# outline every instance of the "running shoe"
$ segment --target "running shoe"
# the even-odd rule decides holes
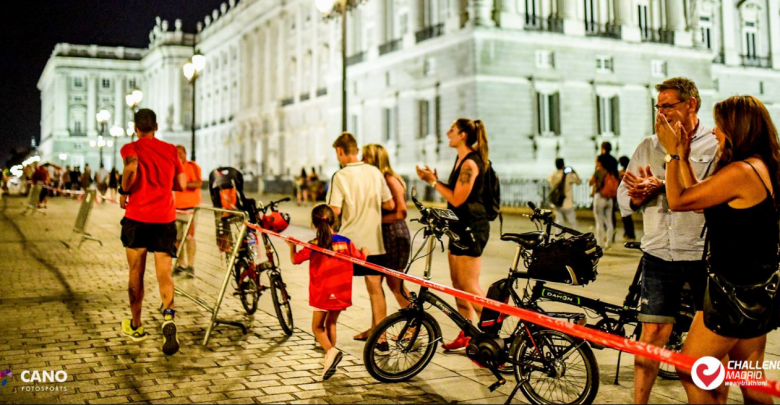
[[[342,352],[334,347],[329,350],[326,354],[323,371],[322,380],[325,381],[332,377],[335,373],[338,365],[342,359],[343,355]]]
[[[162,350],[165,355],[173,355],[179,351],[179,344],[177,336],[177,328],[174,319],[175,311],[171,309],[165,309],[163,313],[164,315],[164,321],[162,325],[163,341]]]
[[[188,267],[184,268],[184,273],[186,277],[190,278],[194,278],[194,268],[191,266],[186,266]]]
[[[173,276],[178,276],[186,272],[186,268],[182,266],[176,266],[173,271]]]
[[[449,343],[443,344],[442,346],[445,351],[457,351],[464,350],[468,345],[470,341],[470,338],[465,336],[465,332],[461,331],[455,340]]]
[[[148,338],[149,334],[145,332],[143,326],[140,326],[136,329],[132,328],[132,323],[131,319],[126,319],[121,322],[121,330],[123,334],[131,339],[135,342],[140,342],[145,340]]]

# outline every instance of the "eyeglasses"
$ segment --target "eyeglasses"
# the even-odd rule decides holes
[[[688,100],[684,100],[676,103],[671,104],[657,105],[654,106],[656,110],[668,110],[679,104],[686,102]]]

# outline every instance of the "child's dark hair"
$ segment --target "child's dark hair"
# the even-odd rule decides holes
[[[312,209],[312,223],[316,230],[316,240],[319,247],[326,249],[332,249],[332,237],[331,228],[335,223],[335,215],[332,209],[326,204],[321,204]]]

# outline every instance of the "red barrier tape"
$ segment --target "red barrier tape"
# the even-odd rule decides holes
[[[525,321],[547,328],[556,330],[591,342],[665,363],[690,372],[697,359],[659,347],[621,337],[546,316],[536,312],[512,306],[403,273],[373,264],[305,242],[270,231],[249,223],[245,223],[248,227],[264,233],[327,255],[333,256],[389,275],[493,309],[505,314],[513,315]],[[766,380],[766,385],[748,386],[749,389],[780,397],[780,382]]]

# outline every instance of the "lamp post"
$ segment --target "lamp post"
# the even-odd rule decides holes
[[[114,143],[113,165],[114,168],[118,167],[117,150],[117,145],[119,142],[118,138],[123,137],[125,133],[124,129],[117,125],[113,125],[109,131],[110,135],[114,138],[113,145]]]
[[[62,162],[62,165],[65,166],[66,160],[67,162],[68,154],[66,153],[61,153],[59,154],[59,158]]]
[[[196,130],[195,126],[196,120],[196,88],[195,84],[202,70],[205,68],[206,60],[205,56],[196,51],[190,60],[183,67],[183,73],[191,85],[192,101],[191,128],[191,160],[196,161]]]
[[[143,98],[143,92],[138,89],[134,89],[130,94],[126,95],[125,100],[127,105],[131,111],[132,115],[134,116],[136,109],[141,102]],[[128,134],[131,138],[131,142],[134,141],[134,135],[135,137],[134,131],[132,134]]]
[[[315,0],[315,6],[322,14],[325,20],[341,15],[342,35],[341,47],[342,53],[342,69],[341,73],[342,85],[342,132],[347,131],[347,12],[352,9],[358,6],[363,0]]]
[[[102,150],[107,144],[104,140],[103,136],[107,124],[110,119],[111,115],[109,111],[102,109],[96,115],[96,119],[100,126],[100,134],[97,141],[90,141],[90,146],[99,148],[100,156],[100,165],[103,165],[103,159]],[[111,146],[112,141],[108,141],[108,146]]]

